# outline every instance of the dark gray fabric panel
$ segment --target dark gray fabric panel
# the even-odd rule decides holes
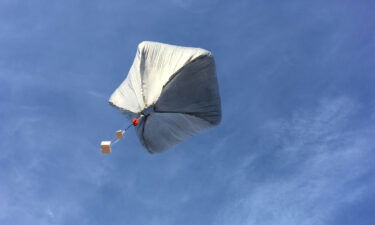
[[[184,66],[181,70],[177,72],[173,78],[169,81],[163,89],[161,95],[155,105],[155,112],[172,112],[188,114],[198,117],[215,125],[219,123],[221,119],[221,110],[220,99],[214,61],[213,57],[209,55],[205,55]]]

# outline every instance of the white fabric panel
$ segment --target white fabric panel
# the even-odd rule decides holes
[[[184,66],[192,61],[196,58],[203,55],[210,55],[210,53],[206,50],[198,48],[182,47],[155,42],[144,41],[139,44],[135,59],[126,79],[115,91],[110,98],[110,103],[122,109],[134,112],[140,112],[142,109],[155,103],[160,95],[163,87],[169,80],[171,76]]]
[[[211,53],[203,49],[197,48],[182,47],[154,42],[145,41],[139,44],[138,49],[138,53],[141,58],[140,72],[141,76],[143,95],[147,107],[155,103],[159,97],[163,87],[169,80],[173,74],[174,74],[184,66],[192,61],[196,58],[203,55],[208,55]]]
[[[144,99],[142,95],[142,86],[140,70],[139,70],[141,62],[139,54],[137,53],[131,68],[126,78],[118,88],[114,91],[109,100],[110,103],[119,108],[123,110],[132,112],[137,113],[141,111],[145,106]]]

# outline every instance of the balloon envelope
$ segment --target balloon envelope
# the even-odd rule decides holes
[[[184,47],[146,41],[140,43],[132,66],[126,78],[110,97],[109,102],[116,107],[120,109],[131,118],[143,114],[140,124],[136,127],[139,138],[144,147],[151,153],[162,152],[174,146],[189,137],[218,124],[221,119],[221,105],[213,55],[209,51],[199,48]]]

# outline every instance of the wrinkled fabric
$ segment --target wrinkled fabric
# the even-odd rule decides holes
[[[218,124],[221,119],[221,105],[213,55],[209,51],[199,48],[183,47],[154,42],[145,41],[140,43],[132,66],[126,78],[110,97],[109,102],[116,107],[120,109],[131,117],[142,113],[146,115],[140,120],[140,124],[136,127],[139,138],[144,147],[151,153],[162,152],[181,142],[187,138]]]

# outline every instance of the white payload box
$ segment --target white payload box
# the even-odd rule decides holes
[[[101,144],[101,152],[104,154],[110,154],[111,152],[111,141],[102,141]]]

